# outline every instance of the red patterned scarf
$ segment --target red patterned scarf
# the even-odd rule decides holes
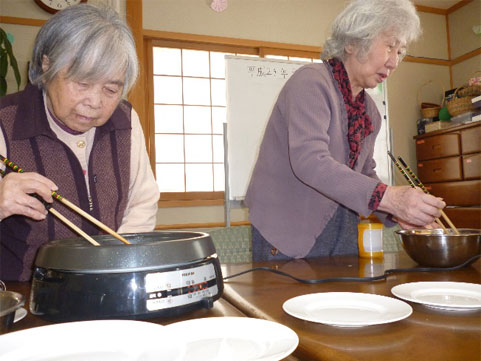
[[[353,101],[351,86],[347,72],[343,64],[340,60],[335,58],[327,60],[332,68],[334,78],[336,79],[343,97],[348,117],[348,134],[347,136],[350,150],[349,159],[349,167],[353,168],[357,160],[361,150],[361,145],[364,139],[373,132],[373,126],[371,121],[365,110],[365,90],[362,90]]]

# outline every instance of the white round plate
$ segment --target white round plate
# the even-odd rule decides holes
[[[284,302],[283,307],[284,311],[294,317],[305,320],[334,326],[347,327],[355,327],[389,323],[401,320],[411,315],[412,311],[412,307],[405,302],[389,297],[365,293],[337,292],[326,292],[303,295],[295,297]]]
[[[299,341],[297,334],[289,328],[281,324],[265,320],[243,317],[211,317],[184,321],[165,326],[169,333],[176,335],[187,343],[184,361],[276,361],[285,358],[295,350]]]
[[[14,319],[14,323],[19,321],[23,319],[27,314],[27,310],[25,308],[21,307],[22,308],[17,309],[15,313]]]
[[[146,361],[165,361],[182,360],[185,347],[181,341],[172,337],[163,326],[148,322],[121,320],[104,320],[100,321],[85,321],[55,324],[8,333],[0,336],[0,360],[5,361],[133,361],[141,360]]]
[[[391,290],[392,294],[402,299],[416,303],[422,304],[430,307],[448,310],[470,310],[481,309],[481,285],[477,284],[460,282],[413,282],[395,286]]]

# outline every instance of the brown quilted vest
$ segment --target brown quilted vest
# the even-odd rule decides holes
[[[90,212],[87,189],[81,166],[74,154],[64,143],[60,141],[49,127],[43,104],[42,91],[30,85],[23,91],[0,99],[0,125],[6,140],[7,154],[2,154],[23,168],[25,172],[37,172],[47,177],[58,185],[58,193],[114,230],[119,229],[127,204],[130,170],[131,126],[130,122],[131,106],[128,102],[122,101],[107,123],[97,129],[88,165],[89,183],[93,208]],[[0,279],[25,281],[30,279],[34,260],[38,248],[47,241],[79,236],[50,213],[44,221],[35,221],[22,216],[12,216],[0,221]],[[100,229],[58,201],[54,201],[53,207],[89,235],[102,234]]]

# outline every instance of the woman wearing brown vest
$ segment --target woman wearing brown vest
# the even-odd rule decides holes
[[[46,210],[43,203],[30,195],[35,193],[46,202],[53,203],[51,192],[58,190],[61,195],[119,233],[153,231],[159,194],[146,152],[144,138],[137,113],[124,98],[135,82],[138,74],[138,63],[134,40],[129,29],[113,9],[82,4],[67,8],[53,16],[40,30],[36,39],[29,71],[30,84],[23,91],[0,98],[0,154],[19,164],[26,172],[16,173],[5,167],[6,174],[0,183],[0,280],[29,280],[37,248],[49,240],[78,236]],[[55,202],[55,208],[90,236],[102,233],[99,229],[59,202]]]

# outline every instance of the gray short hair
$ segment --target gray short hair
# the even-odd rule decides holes
[[[358,56],[362,57],[367,54],[374,40],[382,33],[388,31],[393,31],[396,36],[400,39],[409,43],[417,39],[421,33],[420,21],[414,6],[409,0],[353,0],[337,17],[332,25],[330,37],[326,40],[320,57],[324,59],[337,58],[344,60],[346,55],[345,51],[346,45],[352,45],[358,47],[359,51]]]
[[[40,88],[44,88],[57,75],[59,71],[67,67],[67,77],[76,80],[94,80],[103,79],[125,72],[123,95],[127,94],[134,84],[138,76],[139,68],[134,39],[129,28],[119,16],[115,10],[106,6],[95,6],[87,4],[80,4],[65,9],[56,14],[42,26],[36,38],[29,73],[30,82]],[[45,55],[49,59],[49,69],[44,73],[42,69],[42,60]]]

